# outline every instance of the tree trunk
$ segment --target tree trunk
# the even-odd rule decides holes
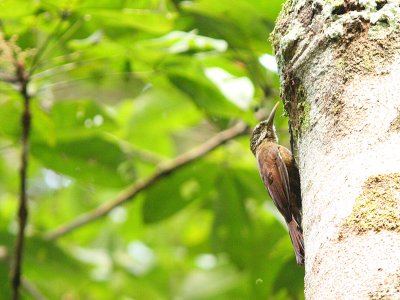
[[[283,8],[272,37],[280,70],[281,84],[281,94],[289,118],[292,146],[301,175],[303,210],[303,227],[305,236],[306,266],[305,291],[306,299],[400,299],[400,4],[398,0],[343,0],[288,0]]]

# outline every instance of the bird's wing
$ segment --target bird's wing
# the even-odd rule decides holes
[[[291,200],[291,205],[292,209],[295,205],[295,209],[297,212],[297,214],[301,214],[302,202],[301,197],[300,174],[296,163],[292,154],[287,148],[281,145],[277,145],[282,158],[288,171],[289,176],[290,180],[290,191],[292,198],[294,193],[296,201]],[[297,220],[300,225],[301,216]],[[296,215],[296,212],[292,210],[292,214]]]
[[[278,147],[271,143],[268,147],[261,147],[257,154],[258,167],[263,181],[268,190],[270,195],[278,209],[288,222],[292,219],[290,208],[290,202],[289,198],[290,192],[289,178],[287,169],[280,154]]]

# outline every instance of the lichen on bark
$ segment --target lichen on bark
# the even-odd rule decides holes
[[[396,232],[400,233],[400,173],[393,173],[391,174],[379,175],[370,177],[365,181],[362,193],[356,198],[352,212],[345,221],[340,230],[339,239],[346,238],[350,233],[363,234],[369,231],[379,232],[384,230]]]
[[[397,295],[400,294],[400,270],[397,271],[399,272],[390,274],[384,281],[385,282],[380,283],[376,290],[372,291],[368,293],[368,296],[370,300],[391,300],[393,295]]]
[[[286,78],[285,83],[290,85],[282,90],[282,98],[284,101],[285,110],[289,112],[296,112],[295,114],[291,114],[289,122],[289,128],[291,139],[291,147],[295,157],[297,158],[298,154],[297,144],[296,141],[301,137],[302,133],[309,129],[310,123],[310,113],[311,107],[310,103],[307,99],[307,92],[305,88],[302,84],[300,79],[295,77],[290,79]],[[291,72],[284,75],[287,76],[291,76]],[[297,86],[296,90],[293,89]]]
[[[346,123],[338,122],[341,117],[341,112],[343,108],[342,94],[347,82],[360,75],[373,73],[377,70],[382,73],[386,72],[385,66],[389,65],[399,52],[400,46],[400,21],[397,17],[400,13],[400,4],[398,0],[334,0],[330,1],[314,0],[288,0],[284,4],[271,37],[277,59],[281,81],[281,94],[289,120],[289,126],[292,149],[296,156],[298,141],[304,131],[311,129],[309,116],[316,99],[327,99],[326,108],[320,111],[329,119],[338,125],[333,133],[344,131],[347,127]],[[308,72],[307,67],[312,60],[327,59],[318,56],[322,53],[331,53],[333,57],[333,67],[330,71],[332,78],[336,78],[331,89],[326,90],[323,95],[317,95],[318,91],[313,91],[311,99],[307,93],[310,83],[304,81],[304,73]]]
[[[390,129],[388,129],[392,132],[400,132],[400,112],[398,109],[398,113],[397,116],[393,120],[390,125]]]
[[[299,94],[305,95],[299,99],[302,100],[297,103],[298,109],[301,113],[299,116],[299,120],[300,126],[299,133],[301,136],[301,133],[307,130],[310,125],[310,112],[311,106],[309,102],[307,100],[305,96],[306,91],[303,92]]]
[[[384,280],[399,269],[400,221],[400,161],[396,151],[400,142],[397,129],[400,125],[397,119],[400,67],[400,1],[354,0],[291,0],[279,18],[273,37],[281,82],[281,94],[289,120],[292,144],[299,168],[302,188],[303,220],[306,254],[305,294],[307,299],[367,299],[371,290],[370,296],[379,295],[396,285]]]

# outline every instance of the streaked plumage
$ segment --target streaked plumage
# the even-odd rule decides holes
[[[301,201],[300,178],[298,169],[294,159],[290,151],[286,148],[278,144],[276,133],[273,123],[274,117],[278,103],[277,103],[270,114],[268,119],[259,123],[255,128],[251,136],[250,147],[257,160],[261,177],[274,203],[284,218],[288,226],[289,232],[296,255],[296,260],[299,265],[304,265],[304,244],[301,223]]]

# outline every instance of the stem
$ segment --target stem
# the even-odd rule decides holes
[[[15,244],[14,263],[12,267],[11,274],[12,298],[14,300],[19,300],[19,291],[21,283],[21,275],[25,232],[28,216],[27,189],[27,170],[28,164],[29,142],[29,137],[31,121],[30,104],[30,100],[31,98],[27,91],[28,81],[24,67],[21,63],[17,63],[17,77],[21,86],[20,93],[23,99],[24,107],[21,120],[22,126],[22,151],[21,156],[20,179],[20,197],[18,213],[18,224],[19,226]]]
[[[240,122],[230,128],[217,134],[201,145],[183,154],[168,162],[159,164],[157,170],[151,175],[147,179],[141,180],[129,187],[115,198],[86,213],[79,216],[70,222],[62,225],[52,231],[51,231],[44,235],[47,240],[54,240],[98,219],[106,214],[116,207],[125,203],[131,200],[142,191],[148,188],[159,181],[159,180],[186,165],[204,156],[213,150],[230,140],[246,133],[248,129],[247,124],[243,122]]]

